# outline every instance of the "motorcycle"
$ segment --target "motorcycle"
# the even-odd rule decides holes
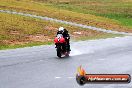
[[[68,49],[67,42],[66,43],[65,39],[62,34],[58,34],[56,38],[55,37],[54,42],[56,46],[57,55],[60,59],[62,56],[62,55],[67,56],[69,56],[70,52]]]

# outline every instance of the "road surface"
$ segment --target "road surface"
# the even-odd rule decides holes
[[[60,59],[56,57],[56,53],[55,49],[53,45],[52,46],[46,45],[48,46],[39,46],[23,48],[8,50],[1,50],[0,53],[0,88],[132,88],[132,83],[128,84],[87,84],[83,86],[80,86],[76,83],[75,76],[77,69],[81,64],[84,69],[85,69],[87,73],[93,73],[91,74],[98,73],[104,74],[107,73],[114,73],[112,74],[121,73],[128,74],[132,75],[132,37],[130,36],[125,36],[127,37],[114,38],[95,40],[84,41],[78,42],[72,42],[71,45],[72,53],[71,51],[71,56],[68,58],[64,58]]]

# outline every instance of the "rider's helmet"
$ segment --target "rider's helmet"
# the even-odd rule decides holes
[[[61,27],[57,30],[63,32],[64,32],[64,28],[62,27]]]

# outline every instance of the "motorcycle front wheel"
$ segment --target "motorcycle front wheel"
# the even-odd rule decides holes
[[[57,48],[57,55],[60,59],[61,57],[61,47],[59,45]]]

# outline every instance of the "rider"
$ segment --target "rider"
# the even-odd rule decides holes
[[[70,37],[70,36],[68,32],[65,28],[61,27],[58,29],[57,35],[60,34],[62,34],[65,39],[66,43],[67,41],[68,50],[71,51],[70,46],[70,41],[69,43]]]

